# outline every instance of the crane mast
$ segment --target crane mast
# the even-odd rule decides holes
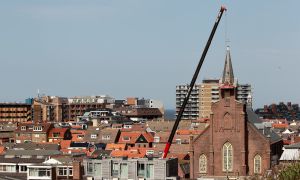
[[[225,6],[221,6],[217,17],[210,35],[202,54],[190,84],[189,87],[188,91],[185,97],[181,107],[178,114],[175,122],[170,135],[166,144],[163,154],[162,158],[166,158],[168,153],[177,129],[180,121],[182,117],[184,110],[187,104],[191,93],[194,86],[199,73],[203,63],[206,55],[211,43],[214,36],[216,30],[223,14],[223,12],[227,10]]]

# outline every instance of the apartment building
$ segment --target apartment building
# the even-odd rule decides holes
[[[200,100],[199,106],[200,118],[209,118],[211,113],[211,106],[212,102],[217,102],[219,99],[219,79],[204,79],[200,85],[199,102]]]
[[[183,114],[182,119],[189,120],[198,119],[199,117],[199,95],[200,85],[198,84],[196,84],[193,88],[188,102],[186,106],[185,110]],[[176,116],[178,115],[180,108],[188,91],[189,87],[189,85],[177,85],[176,88]]]
[[[110,107],[114,104],[115,99],[107,95],[102,95],[100,96],[87,96],[73,97],[68,99],[68,107],[69,105],[68,114],[68,120],[72,121],[76,121],[78,116],[82,116],[86,111],[93,110],[102,109]]]
[[[145,158],[130,159],[120,158],[113,158],[111,159],[84,159],[83,161],[85,176],[88,180],[89,177],[96,180],[105,179],[144,179],[150,180],[159,179],[171,180],[172,179],[177,179],[178,173],[178,160],[174,158],[166,159],[159,159],[155,158],[151,159]]]
[[[38,97],[34,99],[33,100],[32,107],[33,121],[36,122],[62,122],[67,120],[68,116],[68,99],[63,97],[51,96],[44,96],[42,97]]]
[[[0,103],[0,121],[11,122],[24,122],[31,121],[31,106],[30,104],[20,103]]]

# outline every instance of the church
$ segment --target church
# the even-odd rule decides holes
[[[283,141],[272,129],[265,127],[257,115],[253,112],[252,108],[245,103],[238,101],[236,97],[237,85],[235,81],[233,71],[229,47],[227,47],[224,70],[219,89],[220,93],[219,101],[212,103],[212,112],[210,116],[209,125],[200,135],[194,138],[191,137],[190,154],[190,178],[195,179],[201,177],[211,177],[215,176],[222,177],[242,177],[256,175],[262,175],[274,165],[277,164],[279,158],[282,152]]]

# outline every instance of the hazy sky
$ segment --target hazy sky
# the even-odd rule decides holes
[[[96,1],[88,0],[10,0],[0,2],[0,75],[1,81],[0,92],[0,101],[22,101],[26,98],[36,96],[38,88],[43,93],[50,95],[67,96],[108,94],[116,98],[124,98],[128,96],[144,97],[162,100],[167,108],[175,108],[175,85],[189,83],[191,79],[221,5],[225,4],[229,10],[220,23],[198,79],[198,83],[204,78],[220,78],[223,68],[226,48],[225,43],[225,31],[230,41],[232,61],[235,75],[241,83],[249,83],[253,86],[254,106],[257,107],[274,102],[285,101],[300,102],[298,71],[300,64],[300,18],[299,13],[300,1],[259,0],[243,1],[191,0],[187,1],[171,0],[100,0]]]

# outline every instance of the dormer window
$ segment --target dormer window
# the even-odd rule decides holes
[[[181,144],[181,139],[176,139],[176,144]]]
[[[110,140],[110,135],[103,135],[102,138],[102,140]]]
[[[97,134],[91,134],[91,138],[94,139],[98,138],[97,137]]]
[[[159,141],[160,143],[160,137],[156,137],[158,136],[154,137],[154,142],[158,143]]]
[[[125,141],[129,141],[130,139],[130,137],[126,136],[124,136],[123,139]]]
[[[21,130],[24,131],[22,130],[26,130],[26,126],[21,126]]]
[[[42,131],[42,126],[34,126],[33,129],[33,131]]]

